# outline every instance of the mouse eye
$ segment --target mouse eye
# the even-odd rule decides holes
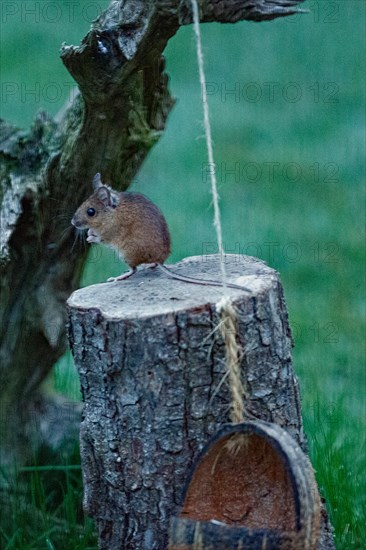
[[[94,208],[91,207],[87,209],[87,214],[89,217],[93,217],[94,216],[96,212]]]

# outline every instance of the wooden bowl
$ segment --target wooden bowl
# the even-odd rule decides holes
[[[225,426],[208,443],[199,456],[191,471],[183,496],[183,503],[180,516],[172,519],[170,533],[169,550],[220,550],[279,549],[315,550],[318,544],[320,520],[320,499],[310,461],[293,438],[278,425],[257,421]]]

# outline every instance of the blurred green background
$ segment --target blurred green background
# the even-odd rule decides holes
[[[295,341],[294,366],[300,380],[304,421],[318,480],[336,530],[337,549],[365,548],[365,431],[364,284],[365,206],[364,198],[365,134],[364,122],[365,4],[359,0],[335,1],[321,0],[304,4],[312,13],[260,24],[244,22],[233,25],[208,24],[202,27],[207,79],[226,251],[260,256],[281,273]],[[167,46],[166,55],[171,88],[178,101],[170,117],[165,134],[149,156],[131,187],[145,193],[162,208],[170,225],[173,242],[172,262],[187,256],[216,251],[194,39],[191,27],[181,29]],[[57,55],[62,42],[78,44],[98,11],[109,3],[105,2],[30,1],[1,3],[1,117],[26,129],[40,108],[56,115],[74,84]],[[6,548],[95,548],[91,524],[80,525],[78,474],[71,484],[67,471],[58,481],[63,487],[58,505],[48,508],[42,496],[47,479],[35,468],[28,483],[39,500],[32,503],[45,511],[37,532],[27,525],[19,527],[19,517],[1,529]],[[125,268],[108,250],[95,246],[84,274],[83,284],[102,281]],[[78,381],[69,353],[55,367],[54,386],[71,397],[78,398]]]

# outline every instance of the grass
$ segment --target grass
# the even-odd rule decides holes
[[[313,411],[305,416],[305,424],[307,433],[311,435],[310,444],[312,458],[316,468],[316,474],[322,494],[330,504],[329,509],[331,521],[336,531],[337,548],[348,549],[360,549],[364,547],[365,535],[365,528],[364,523],[366,507],[366,501],[364,487],[365,457],[365,441],[357,437],[357,433],[364,433],[364,423],[358,419],[353,419],[353,430],[345,430],[344,420],[347,409],[341,398],[330,404],[328,410],[324,410],[320,399],[313,404]]]
[[[281,273],[295,341],[294,364],[300,381],[305,428],[317,477],[335,528],[337,550],[365,548],[365,359],[361,344],[364,336],[364,215],[364,65],[363,36],[365,6],[358,1],[330,2],[324,0],[307,4],[313,13],[291,19],[260,24],[240,23],[230,26],[212,24],[203,26],[204,48],[226,250],[258,255]],[[165,212],[173,237],[172,263],[185,256],[201,254],[214,241],[199,90],[192,29],[184,28],[170,41],[166,54],[172,89],[179,101],[170,117],[165,134],[149,156],[132,187],[149,195]],[[64,90],[72,82],[56,56],[61,41],[78,43],[89,24],[80,16],[71,24],[64,17],[58,25],[31,23],[20,25],[9,19],[2,35],[3,81],[18,84],[2,104],[2,117],[26,127],[39,107],[44,107],[54,115],[67,97],[65,93],[58,101],[47,101],[47,95],[21,97],[21,88],[57,81]],[[23,499],[34,511],[33,521],[25,521],[33,513],[13,501],[13,521],[0,528],[6,548],[94,548],[95,540],[81,513],[81,485],[79,471],[67,470],[56,475],[54,470],[21,473]],[[83,285],[101,281],[120,272],[124,267],[106,248],[94,247],[84,274]],[[70,356],[62,359],[55,368],[55,388],[77,398],[79,386]],[[27,41],[30,47],[18,49],[16,40]]]
[[[48,465],[23,468],[19,470],[16,483],[10,480],[8,490],[10,498],[7,503],[2,505],[2,520],[0,528],[1,549],[6,550],[14,549],[23,550],[54,550],[60,548],[67,550],[89,550],[97,548],[97,544],[94,525],[92,519],[84,517],[81,508],[81,476],[80,466],[64,464],[60,466]]]

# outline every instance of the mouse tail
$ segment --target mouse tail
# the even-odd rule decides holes
[[[207,279],[198,279],[191,277],[181,275],[173,271],[163,264],[157,263],[158,267],[165,273],[169,275],[171,278],[185,282],[193,284],[198,284],[206,286],[214,286],[223,287],[222,282]],[[226,283],[228,287],[245,291],[250,292],[250,290],[242,286],[231,283]]]

